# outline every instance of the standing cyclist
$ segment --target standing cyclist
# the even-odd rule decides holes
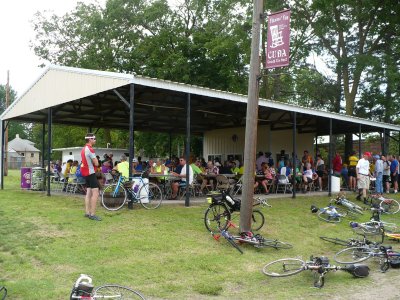
[[[356,166],[357,181],[359,192],[358,196],[356,198],[357,200],[361,200],[361,196],[363,197],[364,203],[364,204],[368,204],[367,199],[367,191],[369,190],[370,180],[370,171],[369,167],[370,165],[369,161],[369,157],[371,157],[371,153],[369,152],[365,152],[362,157],[358,162]]]
[[[85,178],[87,189],[85,200],[85,216],[92,220],[101,221],[99,217],[95,215],[96,206],[99,193],[99,185],[98,181],[96,177],[96,167],[100,166],[96,157],[94,149],[92,147],[96,142],[96,136],[92,133],[87,133],[85,137],[86,143],[81,152],[81,161],[82,159],[81,168],[81,175]]]

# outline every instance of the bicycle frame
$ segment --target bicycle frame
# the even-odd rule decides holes
[[[132,201],[135,203],[139,202],[139,189],[136,193],[132,187],[125,187],[126,190],[128,194],[132,196],[133,197],[128,197],[128,201]],[[118,194],[119,188],[122,185],[126,178],[121,175],[121,177],[120,175],[116,184],[116,187],[113,193],[113,196],[115,196]],[[143,187],[145,183],[142,177],[132,177],[140,180],[140,185],[141,183]]]

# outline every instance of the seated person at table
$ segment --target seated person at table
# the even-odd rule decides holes
[[[163,165],[161,159],[157,159],[155,164],[153,164],[150,168],[150,173],[153,174],[165,174],[165,172],[166,168],[164,164]]]
[[[303,175],[304,191],[306,191],[308,185],[318,178],[318,176],[316,173],[315,174],[311,168],[311,163],[306,163],[305,165],[306,169],[304,170]]]
[[[208,161],[206,171],[205,169],[205,174],[212,175],[217,175],[219,174],[219,170],[218,167],[214,166],[213,162],[212,161]],[[202,192],[207,185],[207,184],[212,186],[214,190],[214,180],[210,177],[204,177],[202,182],[201,189]]]
[[[69,174],[71,175],[75,175],[77,170],[78,164],[79,164],[78,161],[74,160],[76,161],[73,161],[72,166],[71,166]],[[73,182],[73,178],[69,178],[68,181],[69,182]]]
[[[201,162],[198,158],[196,161],[191,164],[190,165],[194,173],[194,175],[202,174],[204,173],[204,169],[201,166]]]
[[[157,159],[153,166],[150,167],[150,174],[161,174],[163,175],[168,173],[168,170],[162,162],[162,160],[161,159]],[[156,182],[161,182],[165,181],[166,178],[164,176],[162,177],[150,178],[150,180],[152,180]]]
[[[182,156],[179,160],[179,162],[182,167],[180,173],[172,172],[170,174],[175,176],[180,177],[180,180],[173,182],[171,185],[172,192],[171,199],[172,200],[176,199],[178,193],[179,187],[186,187],[187,182],[186,181],[186,159]],[[191,167],[189,165],[189,180],[188,184],[192,184],[193,180],[193,171]]]
[[[62,173],[65,178],[67,178],[70,172],[70,169],[72,165],[73,161],[72,159],[69,159],[66,164],[63,165],[62,169]]]
[[[125,176],[125,180],[129,180],[129,162],[128,164],[126,155],[122,154],[120,158],[120,162],[114,168],[114,170],[118,171],[124,178]]]
[[[142,173],[143,171],[143,167],[141,163],[140,164],[138,160],[134,158],[132,161],[132,174],[136,174],[137,175]]]
[[[269,165],[265,162],[264,161],[261,165],[262,170],[260,171],[262,172],[257,172],[257,180],[264,188],[266,194],[270,193],[269,192],[269,188],[273,182],[273,181],[275,177],[275,172],[273,168],[274,167],[267,166]],[[262,175],[264,175],[264,177],[260,177],[260,173]]]
[[[101,172],[104,174],[108,173],[112,170],[112,166],[110,161],[108,160],[106,160],[102,163]]]
[[[232,161],[231,163],[232,165],[231,170],[232,174],[238,174],[240,169],[239,170],[239,166],[237,166],[235,161]]]
[[[232,166],[231,162],[227,161],[225,161],[223,167],[222,165],[219,169],[219,174],[233,174],[231,170]]]
[[[219,174],[225,174],[229,175],[230,174],[235,174],[232,171],[232,167],[234,163],[230,161],[225,161],[223,166],[219,168]],[[234,177],[229,177],[228,175],[228,180],[230,185],[234,185],[237,181]]]

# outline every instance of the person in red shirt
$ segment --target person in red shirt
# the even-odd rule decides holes
[[[96,141],[96,136],[92,133],[87,133],[85,137],[86,145],[82,148],[81,155],[81,161],[82,161],[80,170],[82,175],[85,179],[87,188],[85,199],[85,216],[92,220],[101,221],[99,217],[95,215],[96,206],[99,195],[99,185],[98,181],[96,177],[96,169],[99,165],[98,159],[96,157],[94,149],[92,148]]]
[[[332,162],[334,175],[338,177],[342,176],[341,175],[342,165],[342,159],[339,152],[337,150],[335,153],[335,157],[334,157]]]

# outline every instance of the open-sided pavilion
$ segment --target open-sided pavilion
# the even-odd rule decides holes
[[[51,124],[75,125],[87,127],[90,132],[100,128],[129,129],[129,164],[134,156],[134,131],[144,131],[186,134],[186,157],[189,158],[190,134],[201,135],[211,130],[245,126],[246,120],[247,96],[201,87],[128,74],[51,65],[46,68],[41,76],[16,100],[7,109],[0,117],[1,123],[1,146],[2,158],[5,154],[4,132],[10,120],[43,124],[43,145],[46,133],[48,137],[47,151],[50,163],[52,146],[51,139]],[[259,100],[258,125],[269,125],[271,131],[286,130],[293,130],[293,153],[297,153],[296,138],[303,133],[312,133],[319,136],[351,133],[355,134],[381,132],[384,139],[391,137],[391,132],[400,132],[400,126],[353,117],[264,99]],[[1,187],[3,188],[4,163],[1,159]],[[50,185],[48,181],[47,192],[50,196]],[[189,205],[188,195],[185,204]],[[47,124],[47,134],[45,129]]]

